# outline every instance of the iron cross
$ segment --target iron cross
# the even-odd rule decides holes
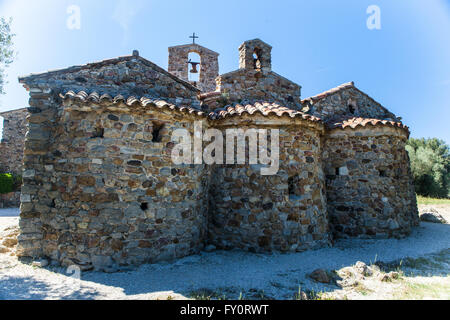
[[[196,36],[195,31],[192,36],[188,37],[192,39],[193,39],[193,44],[195,44],[195,40],[199,38],[200,37]]]

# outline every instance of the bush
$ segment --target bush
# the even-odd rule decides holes
[[[443,141],[435,138],[431,139],[412,139],[411,137],[406,148],[409,154],[411,162],[411,166],[416,192],[420,195],[427,197],[442,198],[446,198],[450,197],[450,147]]]
[[[5,173],[4,174],[0,174],[0,194],[6,194],[12,192],[16,192],[21,190],[22,181],[22,177],[20,175]]]
[[[0,194],[6,194],[12,192],[13,192],[13,184],[14,186],[13,180],[13,176],[10,174],[0,174]]]

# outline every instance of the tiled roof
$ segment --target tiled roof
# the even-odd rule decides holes
[[[316,122],[321,122],[321,119],[311,115],[306,114],[302,112],[285,107],[280,105],[276,103],[264,102],[254,102],[256,103],[243,105],[239,104],[224,107],[224,108],[216,110],[209,115],[211,119],[217,120],[235,116],[241,116],[245,114],[252,115],[256,113],[260,113],[264,116],[268,116],[273,115],[280,117],[285,116],[292,118],[299,118]]]
[[[349,88],[354,88],[354,82],[348,82],[324,92],[321,93],[317,95],[305,99],[302,101],[310,101],[314,102],[325,98],[338,92]]]
[[[118,104],[123,103],[130,107],[137,105],[144,107],[174,110],[190,114],[206,117],[206,113],[198,109],[186,106],[177,106],[162,100],[143,97],[137,98],[133,96],[127,97],[120,95],[113,97],[107,94],[101,95],[96,92],[89,94],[83,91],[77,93],[70,91],[65,94],[60,95],[61,99],[76,101],[84,104],[89,103],[99,104],[104,103]],[[292,118],[302,118],[300,119],[316,122],[323,122],[320,118],[295,110],[280,105],[276,103],[264,102],[254,102],[256,103],[242,105],[240,104],[230,105],[214,111],[208,115],[211,120],[219,120],[231,117],[242,116],[246,114],[253,115],[258,113],[266,117],[273,115],[280,117],[286,116]],[[329,129],[340,128],[344,129],[349,128],[366,127],[367,125],[376,126],[386,126],[397,127],[409,131],[408,127],[400,122],[385,120],[365,118],[350,117],[341,117],[328,120],[326,124]]]
[[[131,107],[136,104],[145,107],[157,108],[162,109],[166,108],[171,110],[175,110],[186,113],[193,114],[201,116],[206,116],[206,114],[200,110],[191,107],[179,106],[174,105],[162,100],[146,98],[147,97],[137,98],[132,96],[125,98],[124,96],[120,95],[113,97],[107,94],[101,95],[96,92],[89,94],[83,91],[77,93],[70,91],[65,94],[61,94],[60,97],[65,100],[70,100],[77,101],[83,103],[92,103],[99,104],[104,102],[108,103],[117,104],[123,103],[128,106]]]
[[[349,128],[353,129],[357,127],[366,127],[367,125],[378,126],[386,126],[397,127],[408,131],[409,133],[409,128],[405,125],[400,122],[385,120],[365,118],[355,117],[350,118],[337,118],[331,119],[326,122],[327,127],[331,129],[338,128],[343,128],[341,129]]]

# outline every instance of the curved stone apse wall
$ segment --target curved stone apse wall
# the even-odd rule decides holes
[[[331,228],[335,237],[382,237],[403,236],[410,233],[412,227],[418,224],[418,217],[416,201],[409,160],[405,145],[407,141],[408,132],[403,129],[379,126],[370,128],[364,127],[333,130],[326,135],[323,157],[326,175],[328,208]]]
[[[316,124],[311,125],[299,120],[280,119],[266,118],[267,122],[276,122],[271,127],[280,131],[280,169],[277,175],[265,176],[260,174],[261,165],[231,165],[215,166],[211,175],[209,239],[216,246],[223,249],[240,248],[254,252],[287,251],[294,252],[329,244],[328,224],[321,158],[321,143],[322,125]],[[238,127],[244,130],[251,128],[269,128],[265,125],[258,127],[257,122],[261,123],[260,117],[254,115],[252,118],[244,116],[236,120],[226,121],[216,126],[225,132],[227,126]]]
[[[46,175],[41,184],[32,189],[28,182],[24,190],[30,195],[30,202],[22,204],[22,218],[30,216],[33,220],[22,219],[22,236],[23,240],[33,234],[39,242],[32,244],[37,249],[41,249],[43,255],[66,266],[76,264],[84,268],[108,269],[121,266],[175,259],[199,252],[205,244],[207,221],[207,194],[209,179],[208,169],[203,166],[172,165],[171,153],[174,143],[170,138],[173,130],[183,127],[193,133],[193,119],[187,115],[182,116],[173,111],[169,113],[133,106],[131,110],[125,105],[79,105],[70,103],[61,109],[49,153],[53,156],[46,157],[44,164]],[[20,241],[19,245],[24,249],[29,245],[26,241]],[[37,227],[32,233],[27,233],[27,227]],[[38,192],[43,189],[46,195],[45,200]],[[31,255],[25,250],[21,255]]]

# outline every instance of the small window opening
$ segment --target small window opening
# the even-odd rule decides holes
[[[262,66],[261,61],[261,50],[257,48],[254,51],[253,55],[254,65],[254,69],[261,69]]]
[[[92,138],[104,138],[104,128],[98,127],[96,127],[94,132],[92,136]]]
[[[356,109],[351,103],[349,106],[349,111],[351,114],[355,114]]]
[[[144,211],[148,210],[148,203],[141,203],[140,207],[142,211]]]
[[[81,83],[86,83],[88,80],[86,78],[82,77],[76,77],[74,80]]]
[[[51,208],[56,208],[56,206],[55,199],[52,199],[52,201],[50,205]]]
[[[152,133],[153,139],[152,137],[152,142],[158,143],[162,141],[162,137],[161,132],[164,127],[164,124],[157,123],[153,123],[153,128]]]
[[[335,168],[335,175],[338,176],[340,175],[340,168]]]
[[[385,170],[379,170],[379,173],[380,177],[387,177],[387,175]]]
[[[288,182],[288,189],[289,195],[293,195],[293,196],[297,195],[297,186],[299,181],[299,177],[298,175],[294,175],[296,176],[289,177]]]

